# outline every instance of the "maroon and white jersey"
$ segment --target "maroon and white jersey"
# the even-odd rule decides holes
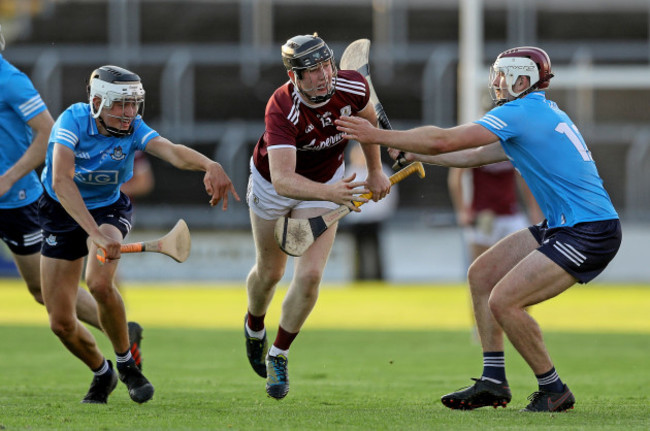
[[[497,215],[512,215],[518,213],[518,204],[516,180],[516,172],[511,162],[507,161],[497,163],[483,166],[472,169],[472,177],[474,190],[472,208],[477,213],[484,210],[491,210]]]
[[[271,182],[267,150],[271,147],[293,147],[297,148],[296,163],[296,172],[311,180],[324,183],[331,178],[344,161],[344,151],[348,141],[342,137],[343,133],[337,130],[334,121],[340,117],[356,114],[365,108],[369,100],[369,90],[367,82],[361,74],[355,71],[339,70],[335,83],[336,90],[331,99],[317,107],[311,107],[305,104],[291,81],[278,88],[267,103],[265,115],[265,131],[255,147],[253,154],[253,163],[262,176]]]

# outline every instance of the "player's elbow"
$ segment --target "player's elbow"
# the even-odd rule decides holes
[[[288,178],[280,176],[278,177],[272,177],[272,183],[275,190],[277,194],[281,196],[290,197],[292,193],[291,182]]]

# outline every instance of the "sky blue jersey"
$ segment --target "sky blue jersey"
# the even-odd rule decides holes
[[[31,144],[33,136],[31,127],[26,123],[48,108],[28,77],[8,62],[0,54],[0,174],[7,172],[24,154]],[[43,191],[41,184],[35,171],[32,171],[16,182],[8,192],[0,197],[0,208],[8,209],[26,206],[39,198]]]
[[[120,137],[105,136],[99,133],[95,120],[91,116],[89,103],[78,103],[72,105],[61,114],[53,126],[49,141],[45,166],[41,178],[46,191],[53,199],[58,200],[52,186],[52,161],[53,149],[56,144],[61,144],[73,150],[75,154],[75,171],[74,180],[88,209],[93,209],[109,205],[117,201],[120,195],[120,186],[133,176],[133,163],[136,150],[144,151],[148,142],[160,135],[144,123],[140,115],[135,119],[133,125],[134,130],[131,135]]]
[[[555,102],[547,100],[544,92],[534,92],[524,97],[511,101],[493,109],[476,122],[498,136],[506,154],[525,180],[548,221],[549,227],[571,226],[583,222],[617,219],[618,215],[604,187],[591,154],[580,132],[566,113],[560,110]]]

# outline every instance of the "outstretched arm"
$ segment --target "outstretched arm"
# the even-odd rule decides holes
[[[195,150],[183,145],[175,144],[165,138],[158,136],[147,143],[146,152],[164,160],[168,162],[179,169],[201,171],[205,171],[204,182],[206,192],[211,196],[210,205],[215,207],[222,198],[223,202],[222,210],[226,210],[228,206],[228,193],[231,193],[238,202],[240,199],[230,179],[221,165]]]
[[[409,162],[415,161],[449,167],[468,168],[481,166],[506,160],[508,159],[499,141],[494,143],[475,148],[435,155],[424,155],[406,152],[404,158]],[[400,151],[396,149],[389,149],[389,155],[394,159],[396,159]]]
[[[403,131],[377,129],[365,120],[358,117],[342,117],[336,121],[337,129],[344,132],[344,138],[355,139],[363,143],[380,145],[422,155],[435,155],[469,149],[484,146],[498,141],[498,137],[481,125],[470,123],[447,129],[431,126],[426,126]],[[460,160],[443,160],[442,163],[461,162]],[[465,153],[461,156],[470,155]]]
[[[42,164],[45,159],[50,132],[54,122],[48,110],[45,110],[34,117],[27,122],[34,132],[32,142],[27,150],[15,164],[0,177],[0,196],[4,195],[17,181]]]

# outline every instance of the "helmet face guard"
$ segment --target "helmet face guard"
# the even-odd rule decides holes
[[[498,105],[505,103],[510,100],[509,95],[515,99],[522,97],[535,90],[548,88],[550,79],[554,76],[551,72],[551,63],[548,54],[542,49],[535,47],[520,47],[505,51],[499,55],[490,69],[488,87],[493,101]],[[529,78],[529,86],[518,91],[513,88],[521,75]]]
[[[2,28],[0,24],[0,51],[4,51],[5,47],[5,40],[2,32]]]
[[[315,33],[311,35],[296,36],[288,40],[282,47],[282,58],[286,69],[294,74],[292,81],[294,85],[303,96],[313,103],[322,103],[330,99],[333,95],[335,91],[335,82],[337,70],[335,64],[333,52],[323,40]],[[322,85],[312,81],[311,74],[315,71],[321,72],[325,82],[326,94],[315,96],[308,94],[321,89]],[[326,73],[325,68],[329,66],[332,68],[331,77]]]
[[[145,91],[138,75],[125,69],[114,66],[102,66],[91,74],[88,91],[91,114],[93,118],[97,119],[112,136],[119,137],[133,134],[133,121],[138,115],[142,116],[144,112]],[[105,116],[117,119],[121,122],[129,122],[131,126],[127,129],[107,126],[101,116],[103,109],[109,110],[116,104],[122,108],[118,110],[120,116],[106,111]],[[99,106],[95,107],[95,99],[100,99]]]

